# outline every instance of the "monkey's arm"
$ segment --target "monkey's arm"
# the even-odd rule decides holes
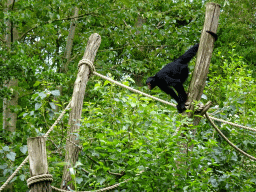
[[[173,86],[174,88],[177,92],[178,93],[179,103],[185,103],[187,100],[187,94],[184,89],[183,85],[181,83],[177,83]]]
[[[159,88],[167,94],[169,95],[174,99],[175,99],[176,102],[179,103],[179,98],[172,88],[171,88],[167,85],[162,84],[157,86],[159,87]]]

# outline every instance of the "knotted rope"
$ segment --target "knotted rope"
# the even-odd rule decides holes
[[[78,68],[81,68],[79,67],[85,64],[89,67],[90,72],[89,77],[92,77],[90,76],[94,73],[95,69],[95,66],[94,68],[93,62],[87,59],[84,59],[80,60],[78,64]]]
[[[51,174],[41,174],[43,175],[38,175],[31,177],[27,180],[27,185],[29,189],[31,185],[35,183],[44,181],[48,181],[52,182],[53,180],[53,178]]]

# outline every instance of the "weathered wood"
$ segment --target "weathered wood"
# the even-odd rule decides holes
[[[69,185],[72,189],[74,185],[67,183],[71,180],[71,176],[69,171],[70,165],[74,165],[75,163],[78,159],[79,148],[73,144],[71,143],[79,144],[79,140],[78,139],[73,133],[79,133],[79,125],[81,117],[82,110],[84,97],[85,93],[86,85],[88,81],[89,77],[90,70],[88,66],[88,65],[83,64],[85,65],[80,65],[74,87],[71,103],[71,110],[69,116],[69,123],[70,128],[68,131],[68,137],[66,143],[66,149],[65,162],[67,162],[67,166],[65,166],[61,184],[61,188],[63,189],[67,189],[67,185]],[[101,38],[99,34],[96,33],[91,35],[88,41],[85,52],[83,58],[88,60],[92,62],[93,64],[96,54],[101,42]]]
[[[189,89],[189,96],[188,101],[190,104],[189,109],[193,111],[194,107],[192,103],[192,101],[197,100],[197,101],[201,99],[205,85],[207,76],[209,69],[210,62],[212,55],[214,44],[214,39],[210,34],[206,33],[207,30],[211,31],[215,33],[216,33],[218,25],[218,23],[220,12],[220,5],[219,5],[215,3],[207,3],[206,6],[206,10],[204,26],[202,31],[199,48],[198,51],[196,63]]]
[[[34,138],[29,138],[27,142],[28,146],[29,159],[30,169],[30,173],[31,177],[46,174],[48,174],[48,165],[47,161],[46,144],[46,138],[44,137],[36,137]],[[32,184],[30,187],[30,192],[51,192],[52,190],[50,183],[52,183],[49,181],[43,181]]]
[[[205,85],[205,83],[209,69],[210,62],[214,45],[214,38],[208,33],[205,31],[211,31],[216,33],[218,25],[218,21],[220,13],[220,5],[213,3],[206,3],[206,9],[204,26],[202,32],[198,51],[197,56],[196,65],[193,74],[192,79],[190,83],[188,101],[189,105],[188,109],[192,110],[193,112],[188,113],[188,117],[192,118],[194,114],[194,105],[193,101],[200,101]],[[193,150],[193,144],[189,148],[187,141],[183,141],[186,143],[179,143],[184,148],[179,151],[182,153],[186,153],[190,150]],[[193,124],[196,125],[200,122],[200,117],[194,117]],[[209,108],[212,102],[209,102],[203,109],[204,114]],[[195,135],[196,129],[191,130]],[[178,165],[185,162],[177,162]]]

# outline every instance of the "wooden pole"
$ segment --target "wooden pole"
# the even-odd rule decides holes
[[[84,64],[79,67],[76,81],[75,81],[73,93],[71,103],[71,110],[69,116],[69,123],[70,129],[68,130],[68,134],[66,144],[66,150],[65,161],[68,164],[64,167],[64,171],[61,184],[61,189],[68,189],[69,185],[71,189],[73,187],[72,183],[68,183],[72,180],[69,170],[70,166],[75,164],[78,159],[79,147],[78,148],[79,141],[77,137],[72,133],[79,133],[79,128],[80,128],[79,124],[80,122],[85,92],[87,81],[88,83],[89,75],[90,71],[89,66]],[[83,58],[92,62],[93,64],[96,54],[101,42],[101,38],[99,34],[96,33],[91,35],[88,41],[85,52]],[[71,143],[74,143],[78,146],[76,146]]]
[[[36,137],[34,138],[29,138],[27,142],[28,146],[29,160],[30,168],[30,172],[31,178],[29,179],[33,179],[33,177],[43,175],[48,173],[47,152],[46,154],[46,138],[44,137]],[[51,180],[37,181],[33,180],[36,182],[30,185],[30,192],[50,192],[52,191],[51,184],[50,186]]]
[[[211,31],[216,33],[217,29],[220,12],[220,5],[213,3],[207,3],[206,6],[205,20],[204,25],[201,36],[197,57],[196,63],[191,82],[190,82],[188,102],[190,103],[189,108],[192,112],[188,113],[188,117],[192,118],[194,113],[194,106],[193,101],[199,101],[203,92],[205,85],[205,83],[209,69],[210,62],[212,54],[214,43],[214,38],[209,34],[205,31]],[[187,140],[185,140],[179,144],[183,146],[179,153],[183,154],[188,153],[189,150],[192,151],[194,146],[192,144],[189,148],[188,145]],[[200,118],[195,116],[193,124],[196,125],[200,122]],[[203,110],[204,112],[209,108],[211,103],[208,103]],[[180,167],[181,162],[177,161],[177,166]],[[191,130],[195,135],[196,129]]]
[[[202,32],[198,51],[196,63],[189,89],[189,96],[188,101],[190,104],[189,109],[193,111],[195,106],[191,103],[195,100],[198,101],[200,100],[203,93],[208,72],[214,46],[214,38],[208,33],[205,31],[211,31],[215,33],[217,32],[218,23],[220,12],[220,5],[219,5],[215,3],[207,3],[206,5],[206,9],[204,26]],[[189,117],[193,116],[190,112]]]

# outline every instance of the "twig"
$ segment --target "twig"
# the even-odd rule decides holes
[[[136,48],[137,47],[139,46],[137,45],[136,44],[134,41],[133,35],[131,31],[132,30],[129,30],[132,37],[132,40]],[[124,22],[127,27],[128,25],[124,19],[123,22]]]
[[[115,173],[108,171],[109,174],[119,176],[123,176],[124,174],[124,172],[121,172],[121,174],[119,173]]]

